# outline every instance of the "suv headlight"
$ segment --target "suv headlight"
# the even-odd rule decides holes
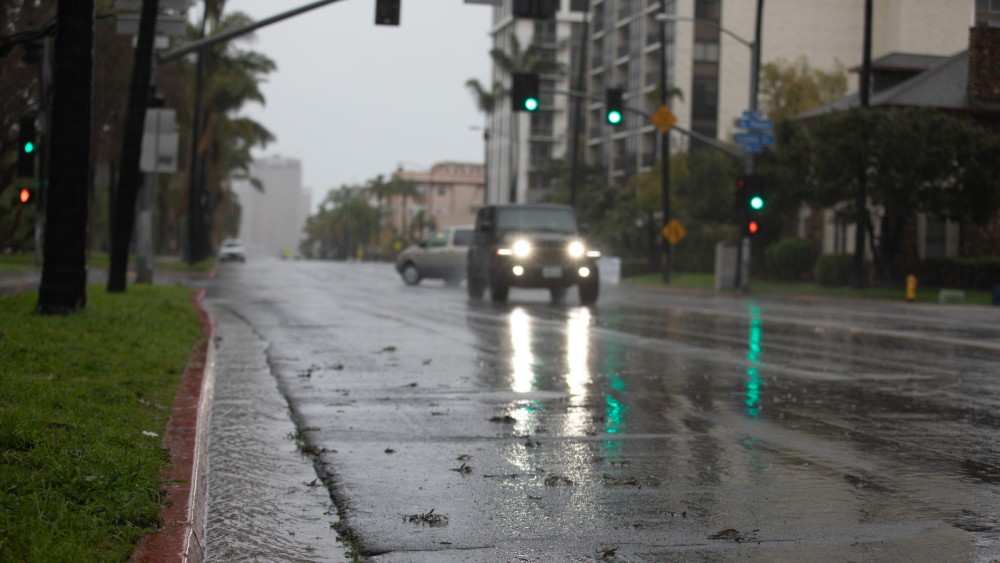
[[[571,257],[578,258],[584,255],[585,251],[583,244],[577,241],[575,241],[570,244],[568,248],[568,252]]]
[[[529,255],[531,251],[531,245],[527,241],[523,240],[519,240],[513,245],[514,254],[519,257],[525,257]]]

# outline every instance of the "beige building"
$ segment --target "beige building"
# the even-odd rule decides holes
[[[411,233],[415,239],[432,229],[474,224],[475,214],[483,204],[485,195],[485,184],[484,168],[482,164],[444,161],[437,163],[428,171],[410,171],[399,168],[392,177],[411,180],[417,183],[418,198],[406,198],[406,203],[401,196],[392,197],[384,204],[383,227],[402,233]]]

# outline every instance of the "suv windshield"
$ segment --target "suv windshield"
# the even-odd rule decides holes
[[[498,227],[499,231],[546,231],[562,233],[576,233],[576,226],[574,216],[569,210],[559,209],[531,208],[508,208],[499,210]]]

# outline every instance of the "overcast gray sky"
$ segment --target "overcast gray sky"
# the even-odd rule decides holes
[[[259,30],[252,48],[276,60],[278,69],[261,88],[267,100],[266,106],[250,105],[243,112],[267,126],[278,138],[257,156],[278,154],[302,159],[304,186],[312,189],[314,205],[331,189],[345,183],[362,182],[380,173],[388,175],[400,164],[409,169],[430,167],[436,160],[483,161],[482,131],[469,130],[471,126],[482,126],[483,120],[464,84],[471,77],[486,83],[490,68],[488,53],[491,10],[487,5],[464,4],[461,0],[402,0],[401,26],[374,26],[375,0],[343,0]],[[227,0],[226,10],[245,12],[257,20],[306,4],[312,0]],[[192,8],[200,19],[201,3]]]

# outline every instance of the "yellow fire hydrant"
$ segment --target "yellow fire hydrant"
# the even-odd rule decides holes
[[[916,297],[917,279],[915,275],[909,274],[906,279],[906,299],[909,301],[915,301]]]

